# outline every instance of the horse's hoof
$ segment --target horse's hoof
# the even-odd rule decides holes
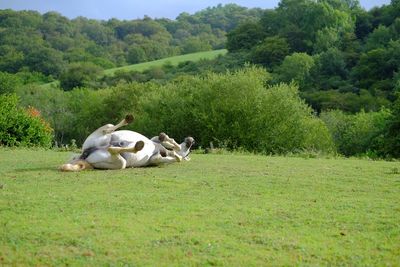
[[[175,158],[177,162],[182,162],[183,159],[182,156],[179,155],[175,153]]]
[[[134,118],[132,114],[128,114],[127,116],[126,114],[125,120],[127,124],[128,122],[128,124],[132,122],[133,122]]]
[[[162,142],[167,139],[168,136],[163,132],[162,131],[159,135],[159,137],[158,137],[160,142]]]
[[[140,141],[136,142],[136,143],[134,147],[134,152],[135,150],[134,154],[135,153],[142,150],[144,146],[145,145],[143,141]]]

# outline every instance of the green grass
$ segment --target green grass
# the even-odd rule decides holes
[[[142,63],[131,65],[115,68],[105,70],[103,74],[112,76],[116,71],[120,70],[127,71],[143,71],[152,67],[156,67],[161,66],[167,63],[175,66],[182,62],[191,61],[198,61],[202,59],[212,59],[218,56],[218,55],[222,55],[227,53],[227,49],[223,49],[219,50],[215,50],[211,51],[199,52],[183,55],[171,57],[166,58],[158,60]]]
[[[327,265],[362,266],[398,266],[400,261],[400,163],[349,159],[313,159],[243,155],[192,155],[192,161],[160,167],[131,169],[116,171],[88,171],[80,173],[61,173],[56,168],[70,157],[70,153],[65,152],[0,149],[0,266],[58,266],[62,265],[81,266],[186,266],[191,265],[260,266]]]
[[[40,84],[40,87],[44,89],[57,88],[60,86],[60,81],[57,80],[49,83]]]

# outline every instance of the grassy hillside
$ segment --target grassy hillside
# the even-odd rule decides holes
[[[194,53],[166,58],[158,60],[142,63],[131,65],[115,68],[105,70],[104,73],[107,75],[113,75],[116,71],[120,70],[127,71],[143,71],[152,67],[162,66],[167,63],[169,63],[173,65],[177,65],[182,62],[189,61],[197,61],[203,59],[212,59],[220,55],[227,53],[227,49],[220,49],[222,50],[217,50],[201,52]]]
[[[119,70],[126,71],[143,71],[152,67],[162,66],[167,63],[171,64],[175,66],[180,63],[188,61],[192,61],[196,62],[202,59],[213,59],[219,55],[223,55],[227,53],[227,49],[219,49],[221,50],[206,51],[171,57],[153,61],[125,66],[121,67],[104,70],[104,75],[113,76],[115,72]],[[53,82],[40,85],[41,88],[60,87],[60,82],[58,81],[53,81]]]
[[[352,266],[397,265],[400,258],[400,166],[398,162],[377,162],[349,159],[313,159],[235,155],[193,155],[192,161],[162,167],[133,169],[114,171],[88,171],[80,173],[60,173],[55,168],[68,159],[71,153],[62,152],[0,149],[0,265],[52,265],[93,266],[116,265],[152,266],[191,265],[262,266],[325,265],[348,265]]]

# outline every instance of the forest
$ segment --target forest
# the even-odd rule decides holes
[[[231,4],[207,8],[194,14],[182,13],[174,20],[145,18],[127,21],[116,20],[100,21],[80,17],[71,20],[55,12],[42,14],[32,11],[0,10],[0,146],[63,146],[81,143],[88,134],[102,124],[118,122],[126,113],[134,113],[137,119],[131,129],[152,136],[163,130],[178,139],[191,135],[195,137],[201,149],[213,144],[218,147],[233,150],[242,150],[264,154],[311,153],[324,153],[377,158],[400,158],[400,0],[392,0],[390,4],[368,10],[362,8],[358,0],[282,0],[275,9],[250,9]],[[212,50],[226,48],[229,52],[214,59],[185,62],[175,66],[168,64],[141,72],[120,71],[111,76],[104,75],[103,70],[194,52]]]

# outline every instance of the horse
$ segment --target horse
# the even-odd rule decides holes
[[[118,125],[107,124],[97,129],[87,137],[82,146],[82,152],[79,156],[72,159],[69,163],[63,164],[60,168],[61,171],[81,171],[85,169],[123,169],[131,167],[141,167],[159,165],[165,163],[181,162],[183,160],[190,160],[189,155],[194,142],[193,137],[188,137],[180,144],[163,132],[156,136],[150,139],[137,132],[126,130],[116,130],[132,122],[134,117],[128,114]]]

